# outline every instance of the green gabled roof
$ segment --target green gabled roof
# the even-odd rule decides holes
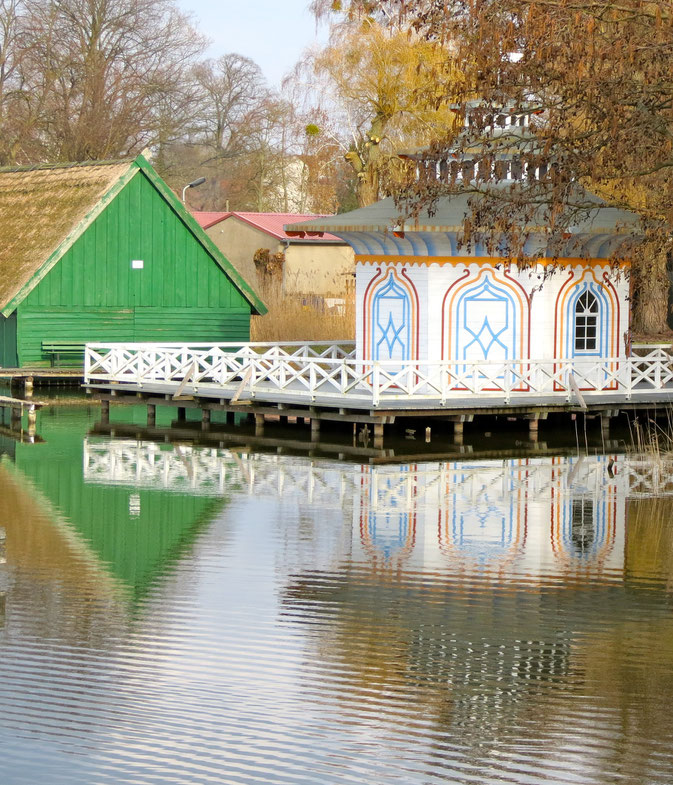
[[[257,314],[265,314],[267,309],[252,287],[226,258],[142,155],[133,160],[49,165],[0,169],[0,310],[4,316],[9,316],[34,287],[39,283],[131,179],[142,172],[150,181],[182,222],[233,283]]]

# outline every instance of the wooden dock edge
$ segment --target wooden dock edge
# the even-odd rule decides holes
[[[463,408],[423,409],[373,409],[365,410],[278,403],[237,402],[194,395],[181,395],[177,399],[171,394],[166,394],[89,386],[86,391],[101,401],[102,424],[109,423],[110,404],[129,405],[140,404],[147,407],[147,428],[156,427],[156,407],[177,407],[177,424],[185,422],[187,409],[201,411],[201,431],[211,430],[212,412],[223,412],[227,425],[242,421],[254,424],[255,437],[263,438],[267,424],[295,425],[299,423],[309,425],[311,443],[320,442],[321,424],[342,424],[342,434],[352,435],[353,444],[367,446],[371,443],[375,449],[383,450],[385,433],[393,426],[408,438],[420,438],[430,445],[435,427],[451,430],[454,446],[463,445],[465,426],[483,418],[503,418],[508,422],[519,422],[530,443],[539,442],[541,425],[551,416],[567,417],[568,425],[578,434],[586,429],[586,422],[598,424],[604,445],[609,438],[611,421],[622,416],[630,417],[646,415],[648,419],[671,416],[672,408],[671,402],[635,401],[605,404],[589,403],[584,405],[564,404],[508,406],[481,406],[467,410]],[[577,428],[578,419],[583,425]]]

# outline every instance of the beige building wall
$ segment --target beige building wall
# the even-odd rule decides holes
[[[284,292],[290,294],[309,294],[327,297],[343,297],[349,287],[354,286],[354,255],[349,245],[337,243],[295,242],[286,243],[232,216],[208,228],[206,232],[225,256],[257,291],[262,288],[254,262],[255,252],[262,248],[267,249],[273,254],[285,251],[285,259],[282,283]]]
[[[232,263],[250,285],[259,291],[260,285],[254,261],[254,253],[261,248],[267,248],[273,254],[280,252],[284,249],[284,244],[266,233],[234,218],[228,218],[208,228],[206,232],[226,258]]]
[[[328,297],[343,298],[350,286],[354,288],[354,256],[352,248],[345,244],[292,243],[288,248],[285,259],[283,285],[285,293],[312,294]]]

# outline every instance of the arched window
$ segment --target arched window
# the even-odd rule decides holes
[[[598,334],[599,304],[595,295],[587,289],[576,301],[574,317],[575,323],[575,343],[574,348],[576,354],[587,353],[596,353],[598,346]]]
[[[391,271],[384,283],[375,293],[372,305],[372,340],[371,357],[375,360],[408,360],[411,356],[411,336],[412,322],[411,313],[412,309],[409,294],[396,280]]]
[[[491,275],[487,274],[475,285],[465,289],[461,294],[457,302],[453,326],[455,333],[455,358],[460,360],[479,361],[493,361],[510,360],[516,358],[519,347],[518,315],[520,311],[511,290],[500,283]]]

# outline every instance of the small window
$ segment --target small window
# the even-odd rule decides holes
[[[595,295],[591,292],[587,290],[578,298],[575,308],[575,352],[582,353],[596,352],[598,345],[598,320],[599,310],[598,301]]]
[[[463,162],[461,167],[462,171],[462,179],[469,182],[473,180],[475,176],[475,162],[471,160]]]

